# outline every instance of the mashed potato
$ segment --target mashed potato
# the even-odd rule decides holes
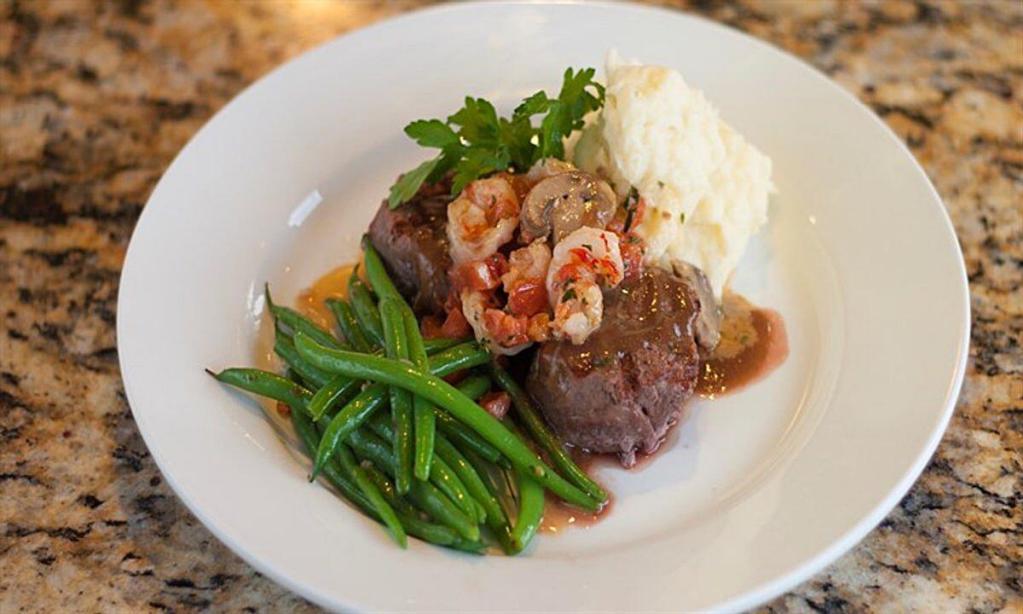
[[[721,120],[717,111],[700,91],[690,88],[676,71],[661,67],[624,63],[612,51],[607,60],[606,106],[588,124],[572,148],[574,161],[579,168],[608,177],[622,199],[634,186],[648,207],[637,231],[647,244],[646,262],[668,267],[673,260],[687,261],[703,270],[719,298],[750,237],[767,221],[768,194],[772,190],[771,161]]]

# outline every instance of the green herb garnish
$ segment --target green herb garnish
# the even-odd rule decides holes
[[[635,187],[631,187],[627,195],[624,205],[624,207],[626,214],[624,225],[625,230],[631,230],[634,216],[638,205],[639,197],[638,191]]]
[[[452,195],[457,195],[469,182],[493,172],[506,170],[525,171],[539,160],[550,157],[564,158],[563,139],[583,126],[583,116],[602,107],[604,100],[604,87],[593,80],[595,69],[589,68],[576,71],[570,68],[565,71],[562,87],[557,98],[550,98],[542,90],[525,99],[515,109],[510,118],[498,116],[493,105],[485,99],[466,97],[464,106],[444,121],[436,119],[414,121],[405,127],[406,134],[421,146],[441,150],[438,155],[401,176],[390,189],[388,206],[394,208],[412,198],[424,182],[434,183],[453,170]],[[542,115],[538,125],[534,126],[533,117]]]

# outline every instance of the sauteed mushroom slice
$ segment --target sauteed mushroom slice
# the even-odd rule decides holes
[[[523,205],[520,221],[522,230],[528,239],[543,237],[553,232],[555,243],[578,228],[585,226],[603,229],[611,219],[617,206],[615,193],[607,183],[587,173],[579,171],[570,171],[549,176],[535,185],[527,195]]]
[[[699,314],[695,322],[695,336],[702,352],[709,354],[717,345],[720,339],[721,309],[714,295],[709,282],[703,272],[695,266],[685,262],[674,262],[673,267],[675,274],[684,279],[695,292],[701,304]]]

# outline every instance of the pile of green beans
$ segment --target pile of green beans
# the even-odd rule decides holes
[[[417,318],[391,280],[378,253],[367,240],[363,241],[366,283],[355,273],[349,278],[346,298],[328,298],[325,305],[335,317],[335,330],[326,330],[294,309],[275,304],[267,287],[266,300],[275,331],[274,351],[287,368],[288,377],[253,368],[230,368],[211,375],[221,382],[288,406],[294,432],[312,463],[310,481],[320,477],[353,506],[381,524],[400,547],[406,547],[408,535],[436,545],[480,555],[494,544],[508,555],[525,551],[542,522],[546,491],[569,503],[589,511],[600,511],[609,498],[606,492],[574,463],[515,380],[475,340],[423,339]],[[475,401],[493,389],[506,391],[512,400],[513,411],[501,421],[492,416]],[[455,387],[443,378],[458,376],[461,383]]]

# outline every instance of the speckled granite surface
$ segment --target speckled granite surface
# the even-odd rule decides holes
[[[132,227],[152,187],[174,155],[207,118],[245,85],[284,60],[339,33],[408,8],[410,4],[297,2],[5,2],[0,5],[0,402],[0,612],[76,610],[308,610],[313,608],[252,570],[219,543],[189,514],[163,482],[132,421],[119,379],[114,331],[118,274]],[[1023,232],[1023,4],[1018,2],[870,3],[750,0],[740,3],[694,2],[691,9],[761,37],[812,62],[873,107],[911,147],[946,201],[965,253],[972,291],[973,339],[967,378],[953,423],[925,474],[890,516],[859,546],[809,582],[764,607],[769,611],[1023,611]]]

